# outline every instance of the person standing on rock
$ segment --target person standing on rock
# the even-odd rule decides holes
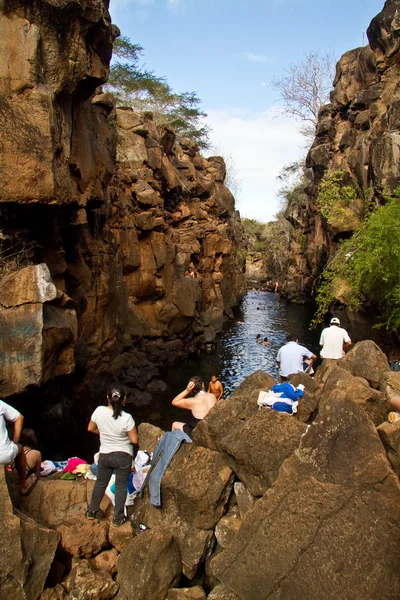
[[[340,327],[340,321],[337,317],[333,317],[330,322],[330,326],[324,329],[321,334],[320,343],[322,347],[320,354],[323,359],[338,359],[345,355],[345,349],[349,347],[352,343],[349,335],[346,330]]]
[[[208,393],[214,394],[216,396],[217,400],[220,400],[223,395],[223,393],[224,389],[222,384],[215,375],[212,375],[211,380],[208,387]]]
[[[172,400],[172,405],[181,408],[186,409],[191,411],[191,416],[186,423],[180,422],[174,422],[172,426],[172,430],[180,429],[190,437],[192,437],[192,433],[194,429],[199,423],[217,403],[217,399],[214,393],[205,392],[204,384],[201,378],[197,376],[193,376],[189,381],[187,387]],[[195,397],[189,398],[188,396],[193,393]]]
[[[0,464],[8,465],[14,461],[18,473],[20,484],[20,493],[24,496],[28,496],[36,485],[38,478],[34,473],[27,478],[27,469],[26,458],[23,447],[19,442],[23,426],[24,417],[14,408],[0,399]],[[12,441],[9,437],[6,426],[6,422],[14,422],[14,432]]]
[[[100,509],[100,504],[112,475],[114,472],[116,487],[113,525],[119,526],[127,521],[124,508],[126,500],[129,475],[132,467],[133,451],[133,444],[138,444],[138,436],[134,421],[131,415],[122,410],[126,402],[126,390],[122,385],[114,384],[108,388],[107,396],[108,406],[99,406],[92,415],[88,427],[88,431],[100,435],[100,453],[99,457],[97,479],[94,486],[90,504],[86,513],[87,519],[96,519]]]
[[[310,367],[317,357],[312,352],[302,345],[298,344],[298,339],[293,335],[288,335],[286,339],[287,343],[278,350],[277,361],[279,369],[279,381],[282,382],[287,381],[289,375],[294,373],[303,372],[304,368],[303,365],[304,359],[310,359]]]

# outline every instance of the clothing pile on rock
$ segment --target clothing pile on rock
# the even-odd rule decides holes
[[[298,401],[304,394],[304,385],[300,384],[295,388],[292,384],[285,382],[285,383],[273,385],[272,390],[266,391],[260,391],[257,403],[260,408],[267,407],[278,412],[283,412],[289,414],[293,414],[297,413]]]

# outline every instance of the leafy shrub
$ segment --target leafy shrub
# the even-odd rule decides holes
[[[365,220],[350,239],[341,243],[336,253],[325,269],[322,282],[316,297],[318,308],[314,323],[320,322],[332,303],[340,296],[352,311],[358,310],[364,302],[373,303],[378,309],[380,316],[379,326],[384,327],[391,332],[400,333],[400,201],[396,198],[391,198],[386,205],[380,207]]]

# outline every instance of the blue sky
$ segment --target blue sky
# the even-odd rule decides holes
[[[299,61],[310,51],[333,52],[338,58],[346,51],[362,45],[363,35],[373,17],[383,9],[384,0],[110,0],[110,11],[114,22],[119,26],[122,34],[144,47],[143,64],[158,75],[166,77],[170,85],[177,91],[196,91],[203,102],[202,107],[209,115],[207,122],[212,128],[213,153],[224,155],[240,184],[237,194],[237,206],[242,215],[265,222],[272,219],[279,208],[277,175],[282,167],[305,153],[304,140],[298,133],[298,122],[278,114],[279,97],[271,85],[271,78],[280,75],[293,64]]]

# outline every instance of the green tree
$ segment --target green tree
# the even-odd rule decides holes
[[[200,108],[200,100],[195,92],[175,93],[169,85],[164,77],[159,77],[140,64],[140,58],[144,50],[139,44],[134,44],[126,37],[119,37],[114,44],[114,60],[111,66],[108,87],[117,99],[119,106],[131,106],[136,112],[143,112],[148,111],[153,113],[155,123],[157,127],[172,126],[176,131],[178,136],[182,138],[188,138],[198,143],[200,147],[204,148],[208,147],[209,128],[202,121],[207,115]]]
[[[357,311],[365,303],[372,303],[380,316],[380,326],[385,328],[390,332],[400,333],[400,190],[397,190],[396,197],[388,199],[385,205],[378,208],[360,225],[351,238],[341,243],[337,251],[324,270],[322,282],[316,297],[318,309],[314,323],[320,322],[333,303],[339,299],[347,304],[350,310]]]

